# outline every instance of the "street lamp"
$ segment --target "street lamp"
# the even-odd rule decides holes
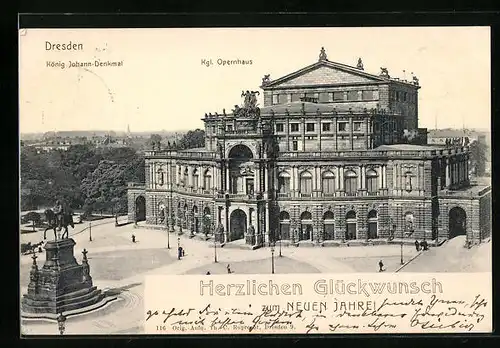
[[[89,241],[92,241],[91,226],[91,221],[89,221]]]
[[[57,318],[58,326],[60,334],[63,335],[65,330],[65,326],[66,318],[61,311],[59,315]]]
[[[282,257],[282,232],[280,229],[279,238],[279,257]]]
[[[214,263],[215,263],[219,262],[217,260],[217,243],[216,245],[217,241],[215,228],[213,232],[214,240]]]
[[[165,225],[165,230],[167,233],[167,249],[170,249],[170,243],[169,238],[170,232],[168,228],[168,224],[169,220],[167,216],[167,214],[165,214],[165,219],[164,217]]]
[[[272,274],[276,273],[274,271],[274,250],[275,252],[274,245],[275,244],[273,241],[273,244],[271,246],[272,266],[271,272]]]
[[[179,261],[181,256],[180,247],[180,237],[177,238],[178,244],[178,250],[177,248],[178,252],[178,259]]]
[[[404,230],[402,227],[401,232],[402,230],[401,235],[401,257],[400,262],[402,266],[404,264],[403,255],[403,244],[404,234]]]

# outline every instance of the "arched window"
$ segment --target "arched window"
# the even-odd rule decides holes
[[[198,189],[199,183],[199,176],[198,171],[199,170],[195,169],[193,171],[193,189],[196,190]]]
[[[322,174],[322,189],[325,196],[333,196],[335,191],[335,177],[333,173],[329,171],[327,171]]]
[[[312,194],[312,174],[306,171],[301,173],[300,178],[300,190],[301,196],[306,197],[311,196]]]
[[[371,169],[366,172],[366,184],[367,192],[370,193],[374,193],[378,192],[378,175],[376,171],[372,169]]]
[[[280,230],[279,237],[278,235],[279,240],[289,240],[290,238],[290,216],[288,212],[284,211],[282,211],[279,216],[280,224]]]
[[[356,212],[351,210],[346,215],[346,235],[345,239],[348,240],[352,240],[357,238],[357,223]]]
[[[301,228],[299,236],[299,240],[312,240],[312,216],[310,212],[306,211],[301,214],[300,218],[301,222]]]
[[[163,186],[164,184],[164,173],[162,169],[159,169],[157,172],[157,181],[158,185]]]
[[[207,191],[211,190],[212,186],[212,178],[211,173],[209,169],[207,169],[204,174],[203,181],[204,179],[204,189]]]
[[[347,195],[355,195],[357,191],[358,187],[357,182],[357,174],[353,171],[348,171],[344,173],[345,191]]]
[[[368,239],[374,239],[378,238],[378,215],[377,211],[373,210],[371,210],[368,214],[368,232],[367,230],[368,235]]]
[[[286,172],[281,172],[278,177],[278,192],[281,194],[288,194],[290,191],[290,175]]]
[[[323,216],[323,222],[324,226],[323,231],[323,240],[332,240],[335,238],[334,233],[334,228],[335,224],[334,220],[334,216],[333,212],[329,211],[327,211]]]

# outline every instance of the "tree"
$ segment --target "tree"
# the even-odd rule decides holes
[[[32,211],[27,214],[26,217],[27,220],[32,222],[33,232],[35,232],[35,226],[40,223],[41,219],[41,217],[39,213],[35,212]]]
[[[485,164],[487,160],[487,150],[486,146],[483,142],[479,141],[472,141],[469,148],[470,152],[470,156],[471,166],[475,171],[476,176],[485,176]]]
[[[179,142],[180,147],[184,149],[198,148],[206,146],[205,145],[205,133],[202,129],[197,129],[193,131],[188,131],[181,139]]]
[[[162,137],[158,134],[151,134],[151,135],[146,144],[146,145],[148,148],[152,148],[159,147],[161,144]]]

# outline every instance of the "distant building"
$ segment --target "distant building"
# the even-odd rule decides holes
[[[419,82],[416,77],[409,81],[392,78],[384,67],[378,76],[365,72],[360,59],[356,67],[329,61],[323,48],[318,62],[273,81],[267,74],[262,80],[263,108],[256,107],[256,92],[248,91],[241,93],[245,100],[242,106],[236,105],[232,111],[205,115],[205,147],[186,150],[155,148],[146,152],[146,183],[129,185],[129,220],[145,221],[146,225],[176,227],[189,233],[206,233],[226,243],[242,239],[251,247],[259,247],[280,240],[296,245],[329,245],[397,238],[442,240],[465,234],[474,244],[491,235],[491,187],[470,186],[468,146],[455,142],[440,146],[426,144],[427,131],[418,128],[418,98]]]

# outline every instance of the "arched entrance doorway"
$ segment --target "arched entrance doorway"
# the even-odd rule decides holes
[[[378,238],[378,216],[377,211],[373,210],[371,210],[368,214],[368,229],[367,234],[368,232],[368,239],[374,239]]]
[[[288,212],[284,211],[282,211],[279,216],[280,222],[280,226],[279,237],[278,235],[279,240],[286,240],[290,239],[290,216]]]
[[[247,217],[244,211],[239,208],[231,213],[230,220],[230,232],[229,237],[231,241],[244,238],[245,232],[247,229]]]
[[[450,210],[449,215],[449,238],[451,239],[457,236],[466,235],[466,212],[461,207],[455,207]]]
[[[332,211],[326,211],[323,217],[323,240],[333,240],[334,238],[334,215]]]
[[[229,155],[230,178],[229,189],[231,194],[241,194],[254,195],[254,170],[253,153],[247,146],[240,144],[235,146],[230,150]]]
[[[147,220],[146,219],[146,201],[144,197],[145,196],[139,196],[136,198],[135,205],[135,218],[136,222],[143,221]]]
[[[312,227],[312,216],[310,212],[306,211],[301,214],[300,218],[301,222],[301,227],[299,235],[299,241],[302,240],[312,240],[313,233],[312,232],[313,228]]]
[[[346,215],[346,240],[353,240],[357,238],[357,227],[356,212],[354,211],[349,211]]]

